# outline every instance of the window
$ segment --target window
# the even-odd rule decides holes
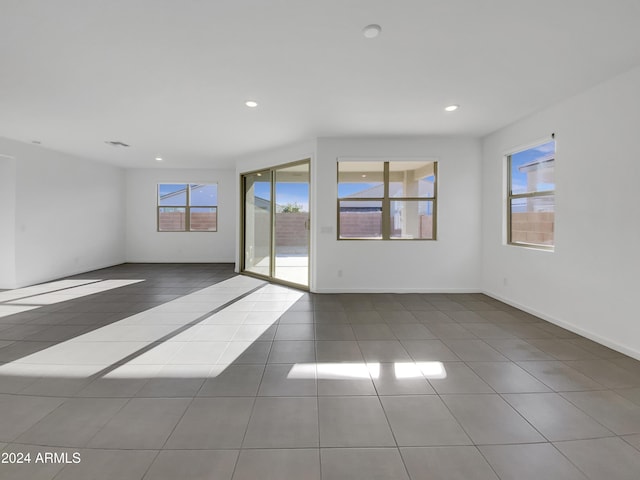
[[[507,156],[508,179],[507,220],[507,235],[509,244],[528,246],[546,249],[553,249],[554,243],[555,185],[554,169],[555,165],[555,141],[551,141]]]
[[[213,232],[217,231],[217,184],[198,184],[189,183],[185,184],[158,184],[157,226],[159,232]]]
[[[338,161],[338,239],[436,240],[436,185],[437,161],[344,161]]]

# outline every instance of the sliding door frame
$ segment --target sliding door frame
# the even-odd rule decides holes
[[[311,270],[311,212],[312,208],[311,201],[311,158],[305,159],[269,167],[265,167],[240,173],[240,222],[240,273],[246,275],[291,287],[308,291],[310,290]],[[309,190],[309,218],[307,222],[309,234],[307,240],[307,285],[299,284],[275,277],[276,257],[276,233],[275,229],[276,201],[276,171],[280,169],[291,167],[306,164],[309,166],[309,176],[308,180]],[[270,248],[269,275],[267,276],[246,270],[246,177],[250,175],[269,171],[271,205],[270,214]]]

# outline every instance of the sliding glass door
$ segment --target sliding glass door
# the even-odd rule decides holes
[[[309,162],[274,169],[275,199],[274,250],[274,278],[288,282],[308,286],[309,262]]]
[[[246,271],[265,276],[271,275],[271,240],[270,225],[272,221],[271,182],[271,173],[268,169],[264,171],[252,173],[244,176],[244,234],[245,246],[244,267]]]
[[[242,271],[297,286],[309,287],[309,233],[310,219],[309,215],[310,181],[309,161],[307,160],[242,175],[243,203],[243,244],[244,255]]]

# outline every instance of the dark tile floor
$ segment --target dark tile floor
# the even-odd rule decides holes
[[[298,480],[303,479],[502,479],[640,479],[640,362],[480,294],[375,294],[313,295],[233,274],[231,265],[147,265],[127,264],[25,289],[0,292],[0,442],[4,463],[0,463],[0,479],[132,479]],[[79,454],[81,463],[38,462],[38,453]],[[31,454],[31,463],[16,464],[12,453]]]

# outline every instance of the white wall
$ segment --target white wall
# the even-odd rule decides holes
[[[640,214],[638,210],[640,178],[639,138],[640,114],[640,67],[492,134],[483,140],[483,213],[482,288],[489,294],[542,316],[547,319],[640,359],[640,324],[637,311],[640,264]],[[515,147],[548,137],[552,132],[556,133],[557,146],[556,167],[556,198],[555,253],[504,245],[503,240],[505,209],[504,154]]]
[[[4,156],[0,150],[0,289],[6,289],[15,288],[15,188],[16,177],[15,158],[8,156]]]
[[[86,160],[32,145],[0,138],[0,151],[15,158],[15,237],[15,272],[13,286],[19,287],[124,262],[124,174],[122,169]]]
[[[233,262],[235,257],[236,242],[235,231],[237,212],[237,181],[233,170],[193,169],[128,169],[126,173],[126,212],[126,259],[130,262],[164,263]],[[218,183],[218,232],[157,232],[157,183],[187,183]]]
[[[480,291],[479,253],[480,249],[480,144],[477,140],[465,138],[406,138],[321,138],[238,159],[236,170],[237,174],[311,157],[311,291],[317,292],[398,291]],[[436,157],[439,161],[439,181],[438,240],[409,242],[371,241],[336,241],[336,212],[337,190],[336,161],[340,156],[401,157]],[[239,247],[236,261],[239,266],[240,252]],[[337,271],[342,269],[342,276],[338,278]]]
[[[316,240],[315,292],[446,292],[479,291],[480,287],[480,163],[480,144],[478,140],[466,138],[407,137],[403,138],[318,138],[315,168],[315,221],[312,233]],[[337,188],[337,172],[336,163],[338,157],[373,157],[377,158],[422,157],[438,159],[438,220],[436,241],[340,241],[336,240],[337,222],[336,208]]]

